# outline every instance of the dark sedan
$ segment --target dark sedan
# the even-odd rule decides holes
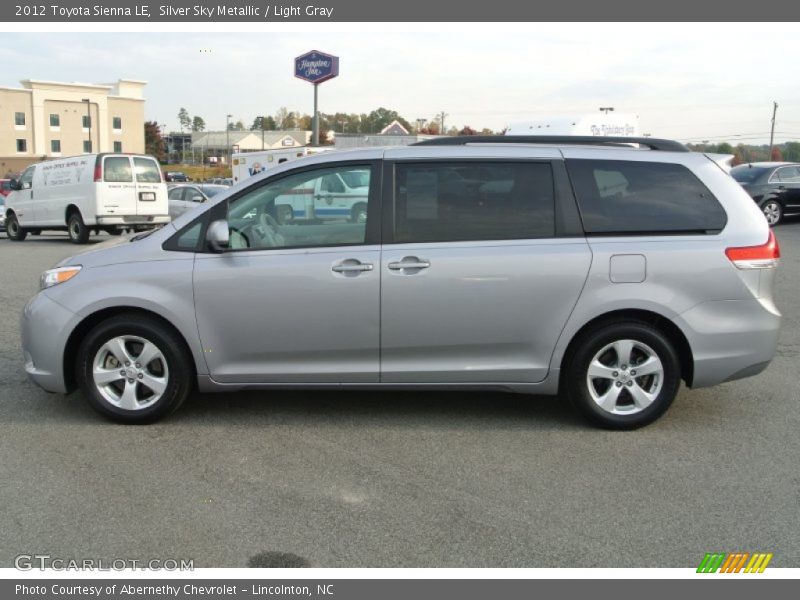
[[[746,163],[735,167],[731,170],[731,174],[742,186],[754,200],[762,211],[771,226],[778,224],[785,216],[800,214],[800,164],[796,163],[777,162]]]

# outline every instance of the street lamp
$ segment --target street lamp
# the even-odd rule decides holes
[[[614,107],[600,107],[599,110],[607,115],[609,112],[613,112],[614,111]]]
[[[90,103],[90,99],[82,99],[82,102],[85,102],[87,106],[87,122],[88,126],[89,148],[89,152],[92,152],[93,148],[92,147],[91,122]]]
[[[226,117],[226,160],[229,165],[230,163],[230,148],[229,137],[230,127],[229,127],[232,116],[231,114],[227,114]]]

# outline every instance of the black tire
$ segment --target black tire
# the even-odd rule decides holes
[[[668,409],[678,392],[681,377],[680,364],[675,348],[667,336],[651,325],[635,321],[627,321],[602,325],[590,331],[580,339],[568,360],[566,371],[566,389],[569,399],[581,414],[593,423],[605,428],[622,430],[639,428],[656,420]],[[634,379],[633,384],[599,378],[592,382],[594,394],[599,395],[597,387],[607,381],[609,391],[614,386],[620,388],[617,404],[614,409],[623,415],[603,409],[593,397],[589,387],[589,366],[597,354],[610,344],[622,340],[630,340],[642,345],[636,346],[630,357],[631,365],[622,365],[626,371],[613,371],[626,380]],[[651,349],[660,361],[663,370],[661,376],[631,377],[637,362],[647,353],[639,348]],[[660,380],[660,389],[650,404],[644,408],[637,408],[629,389],[651,386],[649,390],[655,393]]]
[[[27,235],[27,231],[21,227],[15,214],[11,213],[7,218],[6,225],[6,229],[7,237],[12,241],[24,241]]]
[[[365,223],[367,216],[367,203],[358,203],[352,207],[351,212],[351,222],[356,223]]]
[[[109,419],[120,423],[133,424],[152,423],[174,412],[186,399],[193,386],[194,370],[189,352],[180,336],[170,328],[150,317],[138,315],[121,315],[104,321],[93,328],[83,340],[78,351],[76,363],[76,378],[80,389],[94,410]],[[143,339],[155,345],[166,361],[167,383],[161,397],[145,408],[127,410],[117,406],[103,396],[93,380],[94,361],[104,344],[108,341],[121,336],[132,336]],[[139,393],[146,393],[150,390],[133,383]],[[130,347],[132,356],[136,349],[134,341]],[[125,381],[122,377],[118,384],[125,387]],[[154,363],[159,366],[160,358]]]
[[[71,242],[77,244],[86,244],[89,240],[90,232],[84,223],[81,214],[76,211],[70,214],[67,224],[68,226],[68,234]]]
[[[783,219],[783,209],[781,204],[777,201],[773,199],[765,202],[761,205],[761,210],[771,227],[779,224]]]

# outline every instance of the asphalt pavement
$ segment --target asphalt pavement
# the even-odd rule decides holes
[[[800,455],[798,410],[800,357],[800,221],[776,227],[783,255],[777,281],[777,304],[785,316],[778,354],[768,370],[756,377],[702,390],[682,390],[669,412],[656,423],[635,432],[604,432],[586,425],[562,399],[487,393],[372,392],[275,392],[193,396],[171,418],[151,426],[117,426],[98,417],[79,394],[50,395],[28,382],[22,369],[18,317],[26,301],[37,291],[40,272],[77,250],[63,234],[41,235],[16,244],[0,235],[0,564],[12,567],[16,555],[40,553],[67,559],[193,559],[196,567],[280,566],[290,564],[326,567],[696,567],[706,552],[773,552],[772,566],[800,566]]]

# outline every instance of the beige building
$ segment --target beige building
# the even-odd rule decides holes
[[[52,158],[95,152],[111,152],[144,153],[144,106],[143,89],[147,82],[121,79],[114,84],[89,84],[26,80],[21,81],[22,88],[0,88],[0,178],[9,172],[19,172],[32,162]]]

